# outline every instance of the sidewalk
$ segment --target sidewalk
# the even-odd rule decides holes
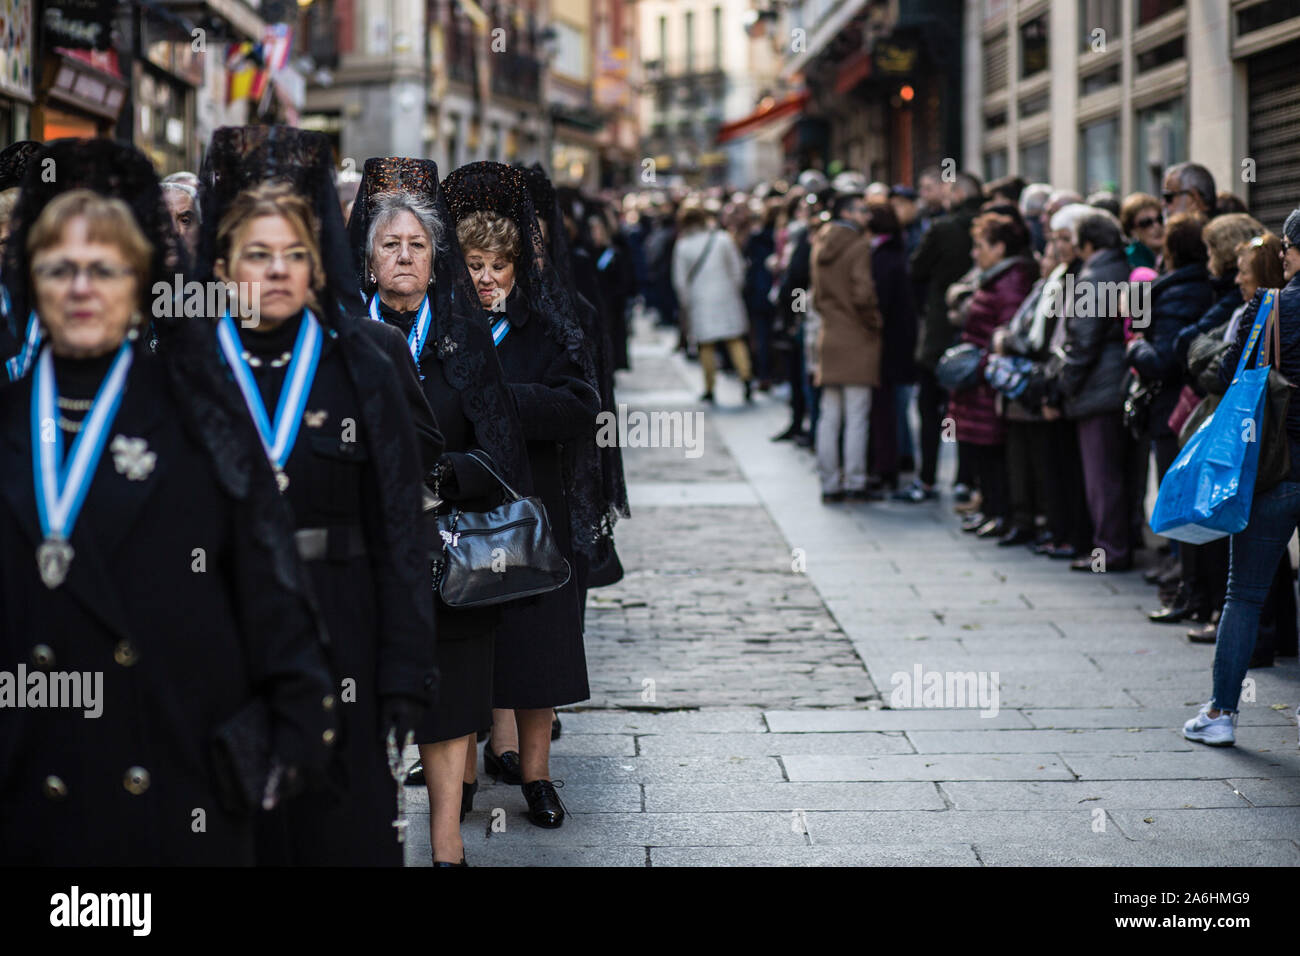
[[[1177,730],[1208,696],[1213,648],[1188,644],[1181,629],[1144,622],[1155,593],[1134,574],[1078,574],[1019,549],[1001,549],[960,534],[948,503],[821,506],[810,454],[767,439],[787,423],[784,405],[765,397],[745,410],[734,382],[722,382],[718,408],[705,413],[702,455],[689,459],[682,448],[629,448],[625,452],[633,516],[617,529],[626,580],[591,593],[586,620],[592,700],[562,713],[565,735],[554,745],[552,767],[571,815],[562,829],[546,832],[527,823],[519,789],[485,784],[463,828],[470,865],[1294,865],[1300,862],[1300,760],[1294,719],[1300,676],[1296,663],[1253,672],[1257,702],[1243,705],[1236,749],[1217,750],[1188,743]],[[671,338],[644,328],[633,349],[634,371],[620,374],[619,400],[633,409],[695,412],[700,371],[671,352]],[[916,669],[996,680],[997,716],[981,717],[978,707],[892,710],[891,695]],[[408,865],[428,865],[427,797],[408,787],[411,820]]]

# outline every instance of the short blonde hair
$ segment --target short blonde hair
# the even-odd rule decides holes
[[[320,228],[310,204],[286,183],[263,183],[239,193],[221,218],[216,232],[216,255],[230,263],[237,236],[256,218],[277,216],[286,220],[308,250],[310,269],[310,289],[317,291],[323,288],[325,280],[318,238]]]
[[[1208,268],[1212,275],[1221,276],[1228,270],[1235,268],[1238,247],[1252,238],[1265,234],[1266,230],[1262,223],[1247,214],[1241,213],[1232,213],[1218,216],[1210,220],[1202,232],[1202,238],[1208,250]]]
[[[137,285],[137,297],[142,297],[147,288],[154,248],[142,231],[128,205],[120,199],[106,197],[87,189],[74,189],[58,195],[44,207],[27,235],[26,248],[29,263],[40,253],[57,245],[62,241],[68,225],[77,218],[84,219],[87,225],[87,236],[90,241],[111,245],[117,248],[133,272]]]
[[[19,191],[17,187],[0,191],[0,236],[4,236],[8,228],[9,222],[16,204]]]
[[[457,225],[457,239],[464,253],[477,248],[489,253],[503,255],[515,263],[520,259],[521,244],[518,226],[511,218],[499,216],[486,210],[477,210],[465,216]]]

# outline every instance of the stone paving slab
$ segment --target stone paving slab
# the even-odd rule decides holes
[[[1080,838],[1057,843],[1042,841],[1025,844],[979,843],[973,848],[985,866],[1198,867],[1292,867],[1300,865],[1300,848],[1293,842],[1282,840],[1232,841],[1213,842],[1097,841]]]
[[[669,736],[649,735],[636,738],[640,753],[648,755],[776,756],[790,754],[908,754],[916,752],[903,734],[895,733],[822,734],[700,735],[678,734]]]
[[[766,729],[761,714],[753,710],[733,710],[707,709],[695,711],[578,711],[561,709],[559,713],[566,734],[571,728],[575,733],[598,734],[736,733],[740,734],[761,733]]]
[[[994,755],[946,754],[902,755],[872,757],[851,755],[837,756],[794,755],[782,757],[782,762],[791,781],[911,780],[1024,780],[1075,779],[1075,775],[1056,754],[1045,753]]]
[[[1218,807],[1240,808],[1250,804],[1245,796],[1233,793],[1233,787],[1223,781],[1197,780],[1127,780],[1123,781],[1057,782],[1002,782],[946,781],[938,785],[956,810],[1071,810],[1101,807],[1109,811],[1113,809],[1172,809]]]
[[[882,709],[834,711],[766,711],[763,716],[768,728],[775,733],[813,733],[918,730],[963,729],[1033,728],[1024,714],[1014,710],[1002,710],[995,716],[986,719],[975,709],[894,710]]]
[[[680,811],[716,812],[775,810],[788,811],[798,808],[806,810],[944,810],[947,805],[933,782],[821,783],[787,782],[768,784],[648,784],[644,786],[645,809],[649,812]]]
[[[617,784],[584,782],[580,785],[565,787],[560,794],[568,809],[581,813],[638,812],[643,807],[642,787],[636,783]],[[473,821],[486,819],[493,808],[502,807],[511,812],[523,812],[527,806],[520,787],[497,783],[490,777],[480,774],[479,789],[473,800],[471,813],[467,814],[466,823],[477,825]],[[429,813],[429,804],[427,789],[423,787],[406,787],[408,807],[412,812]]]
[[[1300,754],[1252,753],[1240,746],[1229,748],[1203,748],[1183,753],[1135,754],[1071,754],[1066,760],[1069,767],[1081,780],[1154,779],[1225,779],[1244,776],[1279,778],[1300,777]]]
[[[1124,751],[1142,752],[1191,750],[1197,746],[1171,729],[1159,728],[1136,733],[1125,730],[1076,730],[908,731],[906,735],[918,753],[998,753],[1110,753]]]
[[[655,847],[650,850],[651,866],[683,866],[767,867],[808,866],[884,867],[895,866],[979,866],[980,862],[971,846],[957,844],[949,846],[928,846],[920,849],[905,847],[835,846],[815,846],[770,848],[760,847],[697,848],[681,847]]]
[[[559,779],[589,782],[648,783],[653,782],[684,783],[702,780],[715,780],[745,782],[778,781],[786,779],[777,758],[763,756],[747,757],[731,756],[720,758],[701,756],[642,756],[622,758],[597,757],[556,756],[551,759],[552,776]]]
[[[1031,709],[1020,712],[1034,727],[1045,729],[1096,728],[1180,728],[1184,722],[1195,714],[1187,711],[1185,707],[1171,708],[1055,709]],[[1238,731],[1243,727],[1272,725],[1294,727],[1294,722],[1287,712],[1257,707],[1242,710],[1238,723]]]
[[[662,846],[753,846],[806,845],[806,835],[792,828],[792,815],[788,812],[654,813],[624,813],[570,814],[563,826],[557,829],[544,829],[531,825],[522,814],[507,814],[504,832],[488,834],[485,824],[466,845],[467,860],[474,851],[474,842],[514,846],[522,852],[536,846],[551,847],[574,846],[612,847],[621,846],[647,847]]]
[[[1192,840],[1212,837],[1216,840],[1237,840],[1300,839],[1300,814],[1292,807],[1255,807],[1250,808],[1175,809],[1158,811],[1118,810],[1109,814],[1130,838],[1146,841],[1177,840]]]
[[[1243,799],[1253,806],[1300,806],[1300,786],[1294,780],[1284,779],[1253,779],[1238,778],[1225,781]]]
[[[950,810],[941,812],[905,811],[864,813],[858,812],[811,812],[807,814],[809,834],[814,845],[870,844],[877,846],[914,846],[961,843],[980,844],[1082,841],[1124,841],[1125,837],[1118,826],[1111,825],[1102,833],[1092,832],[1092,810],[1084,808],[1072,811],[1033,811],[1029,810],[979,811]]]

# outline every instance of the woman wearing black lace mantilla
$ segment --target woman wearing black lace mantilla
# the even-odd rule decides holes
[[[368,159],[349,221],[350,236],[371,318],[393,326],[402,334],[417,365],[421,385],[445,441],[445,450],[430,477],[439,497],[466,511],[486,511],[501,502],[501,485],[472,454],[486,454],[503,479],[523,495],[532,489],[522,429],[495,350],[488,323],[468,275],[440,190],[436,165],[429,160],[406,158]],[[422,765],[412,773],[410,782],[428,787],[433,866],[466,866],[460,827],[477,791],[475,734],[491,727],[494,637],[501,615],[501,607],[452,608],[434,591],[438,635],[437,658],[442,694],[416,730]]]
[[[573,566],[576,550],[592,560],[601,536],[601,471],[595,439],[595,417],[600,408],[596,375],[562,278],[548,264],[544,242],[522,171],[502,164],[482,161],[455,170],[443,184],[469,272],[491,324],[491,331],[523,428],[535,492],[544,501],[559,549]],[[519,737],[519,777],[533,824],[552,828],[562,825],[566,813],[550,777],[549,758],[552,708],[586,699],[589,695],[577,583],[572,577],[563,588],[505,607],[495,646],[494,707],[515,710]],[[501,757],[489,740],[484,756],[486,770],[504,776]]]

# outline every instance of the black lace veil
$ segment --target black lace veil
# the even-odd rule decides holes
[[[522,430],[487,330],[490,324],[467,270],[434,161],[415,158],[389,157],[367,159],[348,223],[349,238],[359,284],[368,294],[375,292],[369,280],[368,251],[365,246],[376,203],[385,194],[398,191],[409,192],[432,204],[445,229],[440,247],[434,250],[434,284],[430,297],[434,328],[426,348],[434,348],[449,383],[461,393],[463,409],[474,424],[476,439],[500,469],[508,482],[524,495],[532,488]]]
[[[568,353],[594,391],[600,395],[599,380],[570,292],[566,273],[553,265],[541,230],[525,172],[519,168],[485,160],[457,168],[442,183],[449,207],[456,222],[476,210],[486,210],[512,219],[518,227],[523,248],[516,277],[536,319],[541,321],[548,337]],[[594,426],[589,434],[566,444],[566,476],[572,536],[576,548],[589,558],[600,556],[612,531],[613,519],[603,498],[600,451]]]

